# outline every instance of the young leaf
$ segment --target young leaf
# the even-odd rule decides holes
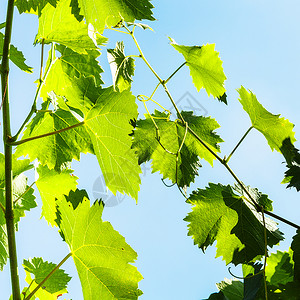
[[[122,193],[126,193],[137,199],[140,181],[139,173],[141,172],[138,162],[133,150],[131,149],[132,139],[129,135],[133,129],[129,120],[137,118],[137,107],[134,97],[128,89],[120,93],[116,92],[111,88],[99,89],[97,102],[93,108],[87,114],[85,120],[85,125],[90,135],[96,155],[104,177],[106,185],[114,194],[118,191]]]
[[[242,86],[238,91],[240,96],[239,100],[242,105],[244,109],[248,114],[250,118],[253,127],[259,131],[265,136],[272,151],[275,149],[276,151],[281,152],[281,148],[285,139],[289,138],[292,143],[296,142],[295,141],[293,129],[294,125],[284,118],[280,118],[279,115],[274,115],[267,111],[258,101],[255,95],[250,91],[249,92]]]
[[[79,160],[81,152],[86,153],[93,153],[93,147],[88,134],[84,126],[78,126],[78,127],[56,134],[31,141],[18,145],[16,152],[18,156],[24,156],[28,155],[31,161],[37,158],[42,165],[47,165],[50,169],[54,168],[58,171],[66,162],[70,162],[74,159]],[[54,113],[42,111],[37,113],[36,115],[28,125],[23,135],[22,139],[33,137],[63,129],[79,123],[77,119],[68,111],[59,109]]]
[[[296,234],[293,238],[292,245],[291,243],[291,248],[293,251],[294,270],[294,279],[299,285],[300,279],[300,230],[298,229]]]
[[[100,75],[103,71],[99,64],[97,59],[101,53],[97,50],[88,50],[86,54],[80,54],[64,46],[60,45],[56,45],[55,49],[61,53],[61,57],[57,57],[51,68],[44,84],[41,91],[41,96],[46,100],[48,96],[49,92],[54,91],[58,95],[64,96],[68,98],[77,99],[81,99],[79,94],[74,91],[72,92],[73,80],[83,77],[93,77],[94,85],[99,86],[104,83],[103,82]]]
[[[112,27],[117,25],[123,19],[127,22],[134,22],[134,20],[143,20],[141,19],[155,20],[152,15],[152,11],[153,5],[147,0],[134,0],[130,1],[116,0],[110,0],[109,6],[105,0],[78,0],[79,6],[81,10],[81,14],[85,17],[87,23],[91,23],[101,34],[106,26]]]
[[[152,31],[154,31],[149,25],[141,23],[131,22],[127,22],[127,25],[130,26],[136,26],[144,30],[148,29]]]
[[[236,265],[240,263],[247,263],[259,255],[264,255],[265,248],[263,222],[260,215],[257,213],[242,200],[242,198],[234,194],[230,186],[217,185],[210,183],[208,187],[204,190],[199,189],[191,194],[187,202],[193,205],[192,210],[184,220],[189,222],[189,230],[188,235],[193,236],[194,241],[203,251],[216,240],[217,242],[217,257],[222,255],[227,264],[231,262]],[[268,219],[266,219],[267,242],[270,247],[277,244],[282,238],[275,225]]]
[[[52,5],[54,7],[56,7],[56,2],[57,4],[58,0],[15,0],[15,6],[17,7],[20,14],[25,12],[26,13],[38,13],[38,15],[40,15],[42,10],[48,3]]]
[[[142,279],[142,275],[138,272],[136,268],[130,264],[134,262],[137,257],[136,252],[126,243],[124,238],[116,231],[113,228],[109,222],[103,222],[101,218],[103,210],[103,204],[96,202],[90,208],[90,202],[85,196],[82,201],[75,210],[71,204],[65,200],[59,201],[59,212],[61,216],[60,228],[71,250],[74,261],[82,284],[83,294],[85,299],[137,299],[142,293],[138,288],[138,282]]]
[[[119,90],[121,92],[131,87],[132,77],[134,74],[134,59],[131,57],[126,57],[124,51],[124,42],[116,42],[116,49],[107,49],[107,53],[108,61],[110,65],[112,76],[113,78],[114,88]]]
[[[34,275],[34,282],[39,285],[56,266],[56,264],[47,261],[43,261],[42,257],[35,257],[28,260],[23,259],[23,266],[26,272],[28,272]],[[51,276],[43,285],[42,289],[46,291],[51,294],[57,293],[66,289],[68,282],[72,279],[69,275],[65,273],[65,271],[61,269],[57,269]]]
[[[199,157],[204,159],[212,165],[214,156],[210,153],[188,132],[185,137],[186,129],[179,120],[174,121],[170,121],[167,114],[156,111],[152,116],[159,129],[160,144],[157,140],[157,133],[153,122],[150,117],[146,115],[146,119],[137,121],[136,127],[134,134],[133,148],[136,152],[138,156],[140,164],[152,159],[152,169],[154,173],[158,171],[163,175],[163,179],[168,178],[174,183],[177,182],[180,187],[188,186],[193,182],[196,175],[198,175],[197,170],[199,166]],[[214,130],[219,127],[218,123],[213,119],[200,116],[195,116],[190,112],[181,112],[183,118],[187,121],[189,125],[211,148],[217,152],[219,151],[219,147],[217,143],[222,142],[222,138],[215,134]],[[184,144],[176,160],[176,154],[182,143],[185,135]]]
[[[13,155],[12,160],[12,166],[13,178],[30,169],[34,166],[30,164],[30,160],[28,159],[22,159],[18,160],[19,156],[15,155]],[[0,153],[0,187],[4,187],[5,175],[5,157],[3,153]]]
[[[171,38],[171,44],[177,51],[183,55],[190,70],[190,74],[193,79],[194,84],[198,91],[204,87],[209,97],[212,93],[213,97],[214,97],[226,103],[226,97],[224,98],[225,89],[224,84],[226,77],[223,70],[222,63],[221,59],[219,57],[219,53],[214,49],[216,45],[212,44],[208,44],[203,46],[187,46],[179,45]]]
[[[60,0],[58,3],[56,8],[48,4],[43,10],[40,18],[39,19],[39,27],[35,42],[43,43],[42,41],[47,44],[52,42],[56,42],[70,48],[74,51],[80,53],[87,54],[87,50],[93,50],[97,48],[97,34],[95,38],[92,33],[84,21],[79,22],[71,12],[70,0]]]
[[[57,204],[56,201],[64,198],[64,195],[68,195],[71,190],[75,190],[77,186],[77,177],[73,175],[73,171],[68,169],[63,170],[59,173],[54,170],[49,170],[47,166],[38,165],[40,166],[36,169],[39,175],[36,185],[38,187],[43,204],[42,209],[42,214],[45,218],[52,226],[56,226],[55,220],[56,218],[56,208]]]
[[[32,67],[28,66],[25,62],[25,58],[22,52],[18,50],[15,46],[11,45],[10,46],[9,59],[19,68],[23,71],[24,71],[28,73],[32,73],[33,71]],[[4,40],[4,36],[1,32],[0,34],[0,59],[2,58],[3,52],[2,54]]]

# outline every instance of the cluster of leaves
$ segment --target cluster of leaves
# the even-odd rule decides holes
[[[115,49],[108,49],[107,53],[113,77],[113,86],[104,88],[101,77],[102,69],[98,61],[100,50],[108,40],[102,35],[105,28],[119,28],[133,34],[125,25],[147,29],[148,25],[133,23],[137,20],[154,20],[151,10],[153,6],[148,0],[130,1],[112,0],[109,5],[104,0],[15,0],[19,12],[36,13],[39,19],[39,26],[35,42],[44,45],[51,44],[44,76],[38,83],[41,103],[23,132],[22,138],[14,143],[16,147],[13,165],[15,227],[25,212],[36,206],[32,187],[27,186],[27,179],[24,172],[32,168],[31,162],[36,160],[36,171],[39,176],[36,183],[42,202],[42,216],[53,226],[57,226],[64,241],[68,244],[80,278],[85,299],[136,299],[143,293],[137,288],[142,276],[132,264],[138,256],[110,223],[102,221],[103,203],[97,200],[91,207],[87,192],[77,189],[77,179],[70,167],[72,160],[79,160],[82,152],[96,155],[107,186],[114,194],[118,191],[129,195],[137,201],[140,182],[141,164],[151,160],[153,172],[161,172],[163,179],[169,179],[182,190],[194,182],[202,159],[212,165],[216,158],[227,166],[227,162],[219,158],[221,138],[216,132],[219,127],[217,121],[210,117],[198,116],[189,111],[178,112],[176,120],[172,121],[166,111],[156,111],[139,120],[135,99],[130,90],[135,67],[133,56],[125,56],[123,42],[118,42]],[[193,208],[184,220],[188,222],[188,233],[203,251],[216,241],[217,255],[222,257],[226,263],[243,264],[245,269],[245,283],[233,281],[219,284],[220,293],[212,295],[209,299],[243,299],[247,293],[253,293],[246,299],[254,299],[262,290],[262,278],[259,265],[253,263],[265,255],[266,248],[277,244],[284,238],[273,220],[262,217],[256,207],[262,207],[268,211],[272,210],[272,201],[258,190],[242,185],[234,187],[211,183],[206,188],[193,191],[186,201]],[[292,124],[287,120],[269,112],[260,104],[253,93],[242,87],[238,90],[240,96],[239,100],[251,121],[251,126],[263,134],[271,148],[283,154],[286,159],[288,167],[284,181],[299,190],[299,153],[294,146],[295,139]],[[198,91],[203,88],[211,96],[226,104],[225,76],[220,57],[213,44],[198,46],[177,45],[171,38],[171,44],[183,57]],[[24,298],[34,295],[40,299],[56,299],[59,294],[67,293],[66,287],[70,277],[52,263],[47,262],[40,258],[34,258],[23,262],[28,286],[23,291]],[[287,292],[299,277],[299,236],[295,235],[292,251],[287,254],[271,254],[267,270],[269,293]],[[5,265],[8,257],[5,219],[4,182],[4,159],[2,154],[0,158],[0,259],[0,269]],[[26,65],[23,54],[11,46],[10,59],[24,71],[31,72],[31,68]],[[289,279],[279,280],[283,271]],[[46,281],[42,281],[54,270],[54,274]],[[0,33],[0,50],[4,38]],[[166,80],[159,83],[166,88]],[[240,298],[229,296],[236,293]],[[247,278],[250,273],[258,275]],[[29,157],[20,161],[20,156]],[[288,260],[288,267],[282,259]]]

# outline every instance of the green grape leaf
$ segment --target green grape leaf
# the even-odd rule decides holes
[[[8,243],[6,225],[4,224],[0,224],[0,271],[2,271],[4,266],[5,266],[9,255],[8,254]],[[3,213],[1,210],[0,214]]]
[[[35,257],[28,260],[23,259],[23,266],[26,271],[34,275],[34,281],[39,285],[56,266],[56,264],[49,262],[45,261],[40,257]],[[65,271],[61,269],[57,269],[48,280],[44,283],[42,288],[48,292],[52,294],[60,291],[66,289],[68,282],[72,279],[69,275],[65,273]]]
[[[288,252],[282,252],[278,250],[276,253],[273,253],[268,257],[267,262],[267,267],[265,272],[266,276],[266,280],[272,285],[275,286],[279,286],[279,284],[285,284],[293,281],[294,270],[294,264],[292,258],[292,254],[293,254],[291,250]]]
[[[76,18],[80,23],[84,18],[84,16],[80,14],[80,10],[78,0],[71,0],[71,1],[70,5],[72,9],[71,11],[72,13]]]
[[[112,27],[117,25],[122,19],[127,22],[132,22],[135,20],[143,20],[141,19],[155,20],[152,15],[152,11],[153,5],[147,0],[134,0],[130,1],[118,0],[109,0],[109,6],[105,0],[78,0],[79,6],[81,10],[81,14],[85,17],[87,23],[91,23],[101,34],[106,26]]]
[[[243,300],[244,298],[244,284],[241,282],[236,280],[232,280],[225,278],[225,280],[221,282],[216,284],[219,290],[222,291],[222,292],[226,298],[226,299],[235,300]]]
[[[95,33],[91,26],[88,28],[84,21],[79,22],[71,12],[70,0],[60,0],[58,3],[56,8],[48,4],[43,10],[40,18],[39,19],[39,27],[35,42],[49,44],[47,43],[55,42],[63,45],[79,53],[87,54],[87,50],[93,50],[97,48],[97,40],[99,35]]]
[[[27,185],[27,178],[23,173],[13,178],[13,198],[14,220],[17,229],[18,222],[19,222],[21,218],[25,216],[25,211],[29,211],[31,209],[36,207],[37,205],[35,201],[35,197],[33,194],[34,190]],[[0,203],[4,209],[6,205],[5,198],[5,190],[4,186],[0,188]],[[0,210],[0,224],[3,225],[6,223],[4,213]]]
[[[257,299],[263,285],[264,277],[261,269],[263,265],[260,263],[251,263],[251,265],[243,265],[242,267],[243,271],[244,283],[244,299],[250,300],[254,300]]]
[[[227,299],[221,291],[220,292],[211,294],[208,299],[204,299],[207,300],[228,300],[228,297]]]
[[[247,91],[243,86],[238,90],[240,96],[239,100],[242,105],[244,109],[248,113],[253,127],[262,133],[265,137],[272,151],[275,149],[276,151],[281,152],[281,148],[285,139],[289,138],[292,144],[295,140],[293,129],[294,125],[284,118],[279,115],[274,115],[267,111],[258,101],[255,95],[251,91]]]
[[[13,153],[12,160],[12,166],[13,178],[30,169],[34,166],[30,164],[30,160],[28,159],[17,159],[20,157],[14,154]],[[5,175],[5,157],[3,153],[0,153],[0,187],[4,187]]]
[[[294,279],[299,285],[300,279],[300,230],[298,229],[296,234],[293,238],[292,245],[291,243],[291,248],[293,251],[294,270]]]
[[[54,168],[60,171],[61,166],[68,162],[70,162],[74,159],[79,160],[81,152],[86,153],[93,153],[93,147],[88,134],[84,126],[79,126],[72,129],[38,139],[37,139],[18,145],[16,152],[19,156],[23,155],[24,156],[28,155],[31,161],[37,158],[41,164],[46,165],[51,169]],[[58,109],[55,113],[42,111],[37,113],[36,115],[28,125],[23,135],[22,139],[33,137],[64,129],[79,123],[77,119],[68,111]]]
[[[48,3],[54,7],[56,7],[58,0],[15,0],[15,6],[17,7],[20,14],[25,12],[26,13],[38,13],[38,15],[40,15],[42,10]]]
[[[280,149],[286,160],[288,169],[285,173],[285,177],[282,182],[283,183],[288,183],[287,189],[292,187],[296,188],[297,191],[300,191],[300,155],[299,151],[291,142],[289,138],[284,140],[282,147]]]
[[[129,120],[137,118],[137,107],[134,97],[128,89],[120,93],[115,91],[111,88],[99,89],[98,98],[96,104],[88,113],[85,118],[85,125],[90,135],[98,161],[104,177],[106,185],[114,194],[118,191],[122,193],[126,193],[137,199],[140,181],[139,173],[142,173],[138,163],[137,158],[131,148],[132,143],[132,139],[129,135],[133,129]]]
[[[56,45],[55,49],[61,53],[61,57],[57,57],[51,68],[41,91],[41,96],[46,100],[50,92],[54,91],[56,95],[66,96],[70,102],[71,100],[80,101],[81,99],[76,89],[72,89],[74,79],[78,79],[81,77],[92,77],[91,79],[96,83],[97,87],[104,83],[103,82],[100,75],[103,71],[97,60],[100,54],[99,50],[88,50],[86,54],[80,54],[62,45]],[[53,55],[50,52],[49,55]]]
[[[246,189],[252,197],[252,198],[258,205],[263,207],[265,209],[263,210],[271,211],[273,210],[273,206],[272,205],[273,201],[268,198],[268,195],[261,193],[257,188],[253,188],[249,186],[245,186],[244,184],[244,188],[246,188]],[[251,202],[251,200],[247,194],[239,185],[235,184],[233,189],[238,192],[241,196],[247,199]]]
[[[217,241],[217,257],[222,256],[227,264],[231,262],[236,265],[240,263],[247,263],[259,255],[264,255],[265,246],[264,243],[264,230],[263,221],[261,217],[248,203],[243,201],[241,197],[233,193],[231,186],[218,185],[210,183],[206,189],[199,189],[191,194],[187,202],[193,205],[192,210],[184,220],[190,223],[188,225],[189,228],[188,235],[192,236],[195,244],[204,251],[210,245]],[[282,238],[281,234],[277,229],[273,221],[265,217],[266,222],[267,242],[270,247],[278,243]]]
[[[124,42],[116,42],[116,49],[107,49],[107,55],[113,79],[114,88],[121,92],[131,87],[132,77],[134,74],[134,59],[131,57],[126,57],[124,51]]]
[[[101,218],[103,210],[103,203],[96,202],[90,208],[90,202],[85,196],[82,201],[75,210],[71,204],[65,200],[59,201],[59,212],[61,216],[60,228],[71,250],[74,261],[81,281],[83,293],[85,299],[137,299],[142,293],[138,288],[138,282],[142,279],[142,275],[138,272],[136,268],[130,264],[136,260],[137,256],[136,252],[126,243],[124,238],[115,230],[109,222],[103,222]]]
[[[32,73],[33,71],[32,67],[28,66],[25,62],[25,58],[22,52],[18,50],[15,46],[11,45],[10,46],[9,59],[19,68],[23,71],[27,72],[28,73]],[[3,54],[4,36],[4,34],[0,33],[0,59],[2,58]]]
[[[215,49],[215,44],[209,44],[202,46],[187,46],[179,45],[171,38],[171,44],[177,51],[183,55],[190,70],[190,73],[194,84],[198,91],[203,88],[207,91],[208,96],[212,95],[227,104],[225,96],[224,95],[225,91],[224,84],[226,77],[223,70],[222,63],[221,59],[219,57],[219,53]]]
[[[186,129],[179,120],[174,121],[170,121],[167,114],[156,111],[152,116],[159,130],[160,144],[157,139],[157,133],[153,122],[148,114],[145,120],[138,120],[136,126],[134,133],[133,149],[136,151],[140,164],[152,159],[152,169],[154,173],[158,171],[163,175],[163,179],[168,178],[174,183],[177,183],[180,187],[189,186],[197,174],[197,169],[200,165],[199,161],[199,157],[207,161],[212,164],[215,157],[209,152],[188,132],[184,138]],[[219,152],[219,147],[217,143],[224,141],[213,131],[219,127],[218,123],[213,119],[200,116],[195,116],[190,112],[181,112],[182,116],[188,123],[191,129],[198,134],[201,139],[211,147],[214,151]],[[184,142],[177,160],[175,155],[179,149],[184,139]]]
[[[42,210],[42,214],[45,218],[52,226],[57,226],[55,221],[57,208],[56,209],[58,199],[63,199],[64,195],[68,195],[71,190],[75,190],[77,186],[77,177],[73,175],[73,171],[68,169],[63,170],[59,173],[54,170],[51,170],[46,166],[39,165],[37,169],[39,176],[38,180],[36,181],[36,185],[40,193],[41,198],[43,203]]]

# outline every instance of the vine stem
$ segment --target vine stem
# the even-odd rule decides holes
[[[56,265],[54,269],[41,281],[38,285],[24,300],[28,300],[33,297],[35,293],[39,290],[48,279],[57,271],[70,256],[72,256],[72,252],[71,252],[63,258],[60,263]]]
[[[37,105],[37,99],[39,95],[41,88],[51,68],[53,60],[53,56],[52,54],[50,62],[45,72],[44,76],[42,76],[43,61],[44,51],[44,43],[42,43],[41,58],[41,65],[39,82],[34,99],[33,104],[30,111],[22,124],[16,134],[12,137],[10,141],[12,142],[16,141],[24,128],[28,122],[31,118],[33,114],[37,112],[36,103]],[[51,48],[51,53],[55,52],[54,51],[54,43],[52,43]]]
[[[5,33],[3,48],[1,80],[2,88],[3,110],[3,135],[4,143],[5,165],[5,200],[6,198],[5,212],[6,224],[7,230],[8,248],[10,265],[12,296],[13,300],[21,300],[19,279],[18,270],[17,255],[15,235],[15,230],[13,206],[12,183],[12,146],[8,142],[11,137],[10,118],[9,99],[8,94],[9,60],[9,55],[12,27],[14,7],[14,0],[8,0],[7,5],[7,9]]]
[[[85,123],[84,121],[79,123],[78,123],[68,127],[52,132],[32,137],[18,141],[14,142],[10,142],[10,145],[15,146],[28,142],[34,140],[49,136],[61,133],[62,132],[70,130],[83,125]]]
[[[236,181],[249,198],[249,202],[253,205],[258,212],[262,212],[262,208],[253,198],[247,189],[231,169],[227,163],[229,159],[223,159],[202,140],[187,124],[187,128],[190,133],[222,164]],[[166,85],[166,81],[167,81],[177,73],[185,64],[183,64],[175,70],[167,80],[162,80],[160,77],[149,63],[145,57],[134,35],[133,31],[130,31],[124,23],[124,26],[133,39],[142,58],[146,64],[159,81],[159,83],[163,86],[165,91],[176,111],[180,119],[185,126],[187,123],[182,116],[175,102]],[[292,222],[269,211],[264,211],[264,213],[291,226],[300,229],[300,226]],[[250,127],[237,145],[233,150],[229,156],[230,158],[244,139],[253,127]]]

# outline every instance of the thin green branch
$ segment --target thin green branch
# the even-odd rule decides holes
[[[72,252],[71,252],[66,256],[64,257],[60,263],[56,265],[54,269],[41,281],[38,285],[24,300],[28,300],[33,297],[35,293],[39,290],[48,279],[57,271],[70,256],[72,256]]]
[[[186,65],[187,62],[182,63],[169,77],[163,82],[166,84],[179,70],[185,65]]]
[[[255,127],[251,126],[243,136],[232,151],[229,155],[228,158],[224,158],[226,163],[228,163],[228,162],[232,156],[239,146],[243,141],[249,133],[251,130],[252,129]]]
[[[10,141],[13,142],[15,142],[16,141],[26,125],[29,121],[31,118],[33,114],[37,112],[37,101],[40,91],[51,68],[53,60],[53,56],[51,56],[49,65],[48,66],[45,72],[44,76],[42,76],[43,60],[43,53],[44,44],[42,44],[41,59],[41,66],[39,82],[35,95],[34,99],[33,104],[30,111],[22,124],[16,134],[12,137]],[[52,43],[51,47],[51,53],[53,53],[54,49],[54,43]]]
[[[12,183],[12,148],[8,143],[11,137],[9,100],[8,93],[9,56],[10,44],[11,39],[13,18],[14,6],[14,0],[8,0],[7,5],[7,9],[5,33],[3,46],[1,72],[2,97],[3,101],[3,135],[4,143],[5,165],[5,215],[7,231],[8,249],[10,265],[12,296],[13,300],[21,300],[19,280],[15,234],[15,230],[13,206]]]
[[[10,145],[15,146],[28,142],[34,140],[49,136],[58,134],[62,132],[70,130],[83,125],[85,124],[84,120],[83,122],[78,123],[68,127],[52,132],[28,138],[18,141],[14,142],[10,142]]]

